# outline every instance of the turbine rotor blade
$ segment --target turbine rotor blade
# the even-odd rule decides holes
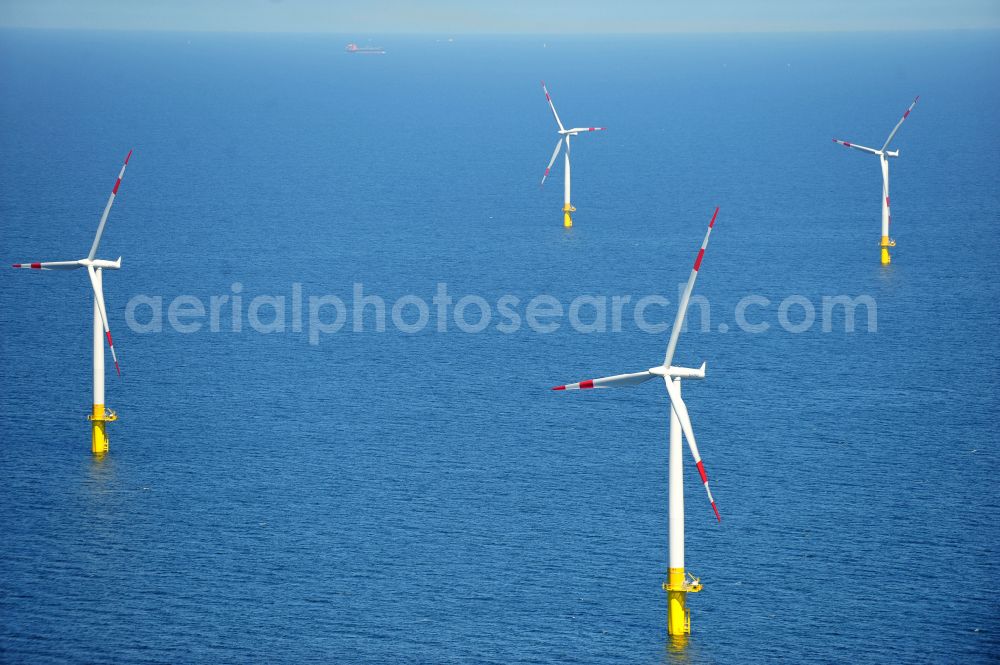
[[[77,269],[81,267],[78,261],[56,261],[52,262],[17,263],[12,265],[13,268],[20,269],[53,270],[70,270]]]
[[[888,163],[884,155],[880,157],[880,162],[883,184],[883,190],[882,195],[885,202],[885,207],[889,215],[889,220],[891,223],[891,214],[890,207]]]
[[[104,230],[106,222],[120,185],[125,172],[126,167],[132,153],[131,149],[126,157],[122,167],[114,185],[103,213],[91,248],[87,258],[94,259],[96,255]]]
[[[880,151],[871,148],[833,138],[832,141],[839,144],[849,148],[853,148],[859,150],[878,155]]]
[[[97,281],[96,269],[92,266],[88,266],[88,272],[94,292],[103,326],[115,365],[116,371],[119,377],[121,376],[120,369],[109,328],[105,305],[102,290]]]
[[[550,95],[545,84],[542,80],[542,85],[545,96],[548,103],[551,109],[560,131],[565,131],[560,119],[557,113]]]
[[[881,149],[883,152],[888,147],[891,141],[916,104],[919,99],[919,96],[917,96],[902,116],[889,135]]]
[[[695,261],[680,302],[665,355],[664,367],[670,367],[689,303],[690,298],[711,233],[720,207],[716,207],[712,217],[699,252]]]
[[[689,447],[708,497],[718,521],[721,522],[721,517],[709,487],[707,475],[699,453],[687,409],[676,386],[669,376],[665,376],[664,379],[673,410],[681,424],[685,439],[688,441]]]
[[[655,377],[656,375],[648,371],[617,375],[606,377],[553,387],[551,390],[555,391],[570,390],[582,390],[600,388],[617,388],[641,384]]]
[[[606,131],[607,127],[591,127],[587,128],[586,127],[582,128],[574,128],[566,131],[570,133],[582,133],[598,131]]]
[[[564,140],[560,137],[557,142],[555,149],[552,154],[550,161],[547,166],[541,180],[540,186],[544,185],[544,183],[550,172],[550,170],[558,156],[560,150]]]

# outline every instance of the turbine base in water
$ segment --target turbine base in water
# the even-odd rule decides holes
[[[92,453],[98,456],[102,456],[108,452],[108,439],[105,427],[107,422],[113,422],[117,420],[117,415],[113,410],[105,408],[105,404],[94,404],[92,414],[87,416],[92,424]]]
[[[563,209],[564,215],[564,228],[571,228],[573,224],[572,219],[570,215],[571,212],[575,212],[576,208],[571,205],[570,203],[565,204]]]
[[[883,236],[880,243],[881,251],[881,262],[883,265],[887,265],[891,263],[891,257],[888,249],[895,246],[896,242],[887,236]]]
[[[690,613],[686,606],[686,594],[700,592],[703,587],[698,578],[686,575],[684,568],[670,568],[669,572],[668,581],[661,586],[668,594],[668,633],[672,636],[682,636],[690,633]]]

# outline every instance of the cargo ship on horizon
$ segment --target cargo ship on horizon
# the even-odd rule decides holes
[[[385,49],[381,47],[359,46],[355,43],[351,42],[345,47],[345,51],[349,53],[360,54],[384,54],[386,53]]]

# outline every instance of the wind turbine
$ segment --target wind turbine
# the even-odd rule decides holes
[[[662,377],[671,403],[668,470],[669,492],[669,575],[662,588],[668,592],[668,633],[675,636],[682,636],[690,632],[690,617],[686,605],[686,593],[702,591],[700,580],[685,572],[684,555],[684,509],[682,455],[682,433],[688,444],[717,520],[721,523],[721,517],[709,487],[707,475],[698,450],[687,408],[681,397],[681,379],[703,379],[705,375],[705,362],[697,369],[677,367],[671,365],[696,278],[718,213],[718,206],[713,215],[680,302],[668,344],[663,364],[644,371],[589,380],[551,388],[557,391],[623,387],[641,384],[657,377]]]
[[[103,213],[92,245],[86,258],[73,261],[38,262],[13,264],[14,268],[41,270],[73,270],[86,267],[94,293],[93,308],[93,411],[88,417],[92,425],[92,452],[96,455],[104,455],[108,450],[108,440],[105,429],[105,423],[117,420],[117,415],[113,410],[106,408],[104,397],[104,341],[101,337],[106,337],[115,365],[116,372],[121,375],[108,323],[103,294],[102,270],[120,270],[121,256],[115,261],[104,260],[95,258],[110,211],[123,177],[132,151],[130,150],[119,173]]]
[[[605,131],[605,127],[584,127],[565,129],[557,113],[549,93],[543,80],[542,85],[547,101],[551,109],[558,127],[559,138],[547,167],[541,180],[541,185],[543,185],[563,145],[565,144],[564,163],[564,227],[568,228],[572,227],[572,220],[570,213],[576,210],[571,203],[570,137],[586,132]]]
[[[877,150],[849,142],[837,139],[832,139],[835,143],[879,156],[883,182],[882,201],[882,231],[880,244],[881,248],[881,264],[888,264],[892,261],[888,249],[895,246],[895,241],[889,238],[889,227],[891,219],[890,208],[888,158],[898,158],[899,150],[888,152],[887,148],[902,124],[907,118],[919,99],[917,95],[891,132],[881,148]]]

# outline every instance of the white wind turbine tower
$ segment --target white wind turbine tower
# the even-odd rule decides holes
[[[39,270],[73,270],[81,268],[87,269],[94,295],[93,306],[93,404],[92,413],[88,417],[92,424],[92,452],[100,456],[108,451],[108,441],[105,429],[105,423],[117,420],[115,412],[105,407],[104,394],[104,338],[106,337],[119,377],[120,370],[109,328],[103,293],[102,271],[105,269],[114,270],[120,269],[121,257],[114,261],[97,259],[96,256],[105,226],[132,151],[130,150],[119,173],[100,220],[96,234],[87,257],[78,260],[66,261],[22,263],[14,264],[12,267]]]
[[[897,132],[912,110],[919,99],[917,95],[891,132],[881,148],[877,150],[849,142],[836,139],[831,139],[836,143],[872,154],[877,155],[880,161],[883,184],[882,199],[882,229],[880,245],[881,249],[881,264],[887,264],[891,262],[889,248],[895,246],[895,241],[889,237],[889,228],[891,219],[890,208],[889,183],[889,170],[887,158],[895,158],[899,156],[899,150],[889,152],[887,148]]]
[[[705,375],[705,363],[698,369],[671,366],[672,361],[693,288],[719,208],[716,208],[682,295],[667,347],[663,364],[644,371],[607,377],[554,387],[552,390],[577,390],[626,387],[644,383],[656,377],[662,377],[671,403],[669,446],[669,580],[662,586],[668,593],[668,632],[674,636],[682,636],[690,632],[690,621],[686,603],[686,593],[699,591],[703,588],[698,578],[686,576],[684,560],[684,518],[682,456],[682,432],[687,441],[702,482],[718,521],[721,517],[709,488],[708,479],[697,446],[687,408],[681,397],[681,379],[703,379]]]
[[[571,203],[571,180],[570,157],[570,137],[586,132],[605,131],[606,127],[581,127],[569,129],[565,129],[557,113],[549,93],[543,80],[542,87],[558,127],[559,138],[547,167],[541,180],[541,184],[543,185],[561,149],[565,143],[564,164],[564,227],[568,228],[572,227],[572,220],[570,213],[576,210]]]

